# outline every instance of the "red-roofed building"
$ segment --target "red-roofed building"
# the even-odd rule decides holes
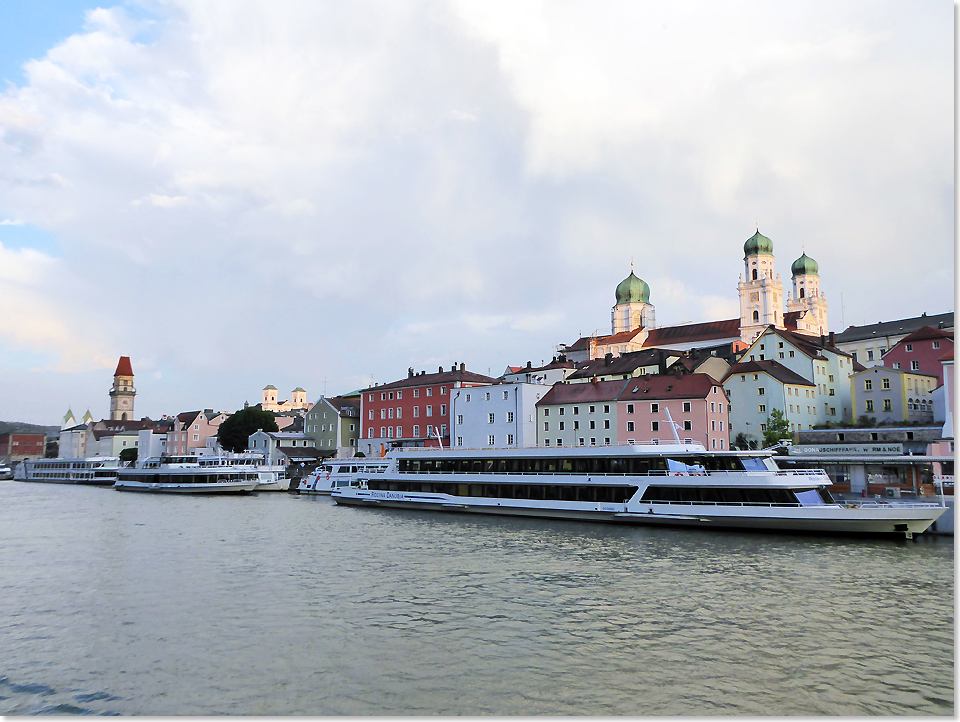
[[[42,433],[26,433],[8,432],[0,434],[0,459],[3,463],[18,462],[30,459],[42,459],[45,455],[45,444],[46,436]]]
[[[376,455],[394,446],[438,446],[437,431],[442,438],[444,446],[448,446],[453,399],[458,389],[499,383],[497,379],[466,371],[464,364],[446,371],[441,367],[437,373],[415,372],[411,367],[405,379],[364,389],[361,393],[360,421],[362,434],[358,449],[367,456]]]
[[[136,391],[133,384],[134,376],[129,357],[121,356],[114,377],[114,382],[110,392],[110,420],[128,420],[134,418],[134,402]]]
[[[887,368],[937,375],[937,386],[943,384],[943,368],[941,359],[947,351],[952,351],[954,344],[952,331],[925,326],[905,336],[883,356],[883,365]]]
[[[555,385],[538,404],[538,442],[545,446],[583,446],[673,442],[674,434],[669,418],[677,425],[676,432],[681,441],[702,443],[707,449],[729,449],[728,405],[720,383],[705,374],[666,374],[634,377],[624,380]]]

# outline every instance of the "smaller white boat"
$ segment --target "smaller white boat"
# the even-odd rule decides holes
[[[253,465],[229,465],[222,463],[201,463],[200,458],[193,456],[165,456],[149,458],[136,467],[121,469],[114,487],[118,490],[163,493],[198,494],[248,493],[255,490],[260,483],[260,475]]]
[[[302,478],[296,490],[302,494],[311,494],[330,495],[334,490],[357,484],[360,477],[367,478],[371,475],[381,474],[385,472],[389,465],[389,460],[385,458],[370,458],[359,457],[340,459],[328,459],[312,473]]]
[[[116,482],[120,465],[119,457],[90,457],[80,458],[28,459],[18,465],[14,474],[14,479],[19,481],[110,486]]]
[[[238,467],[255,470],[258,475],[258,484],[254,491],[260,492],[267,491],[288,491],[290,482],[286,475],[284,465],[268,465],[263,454],[252,452],[243,452],[241,453],[229,453],[216,456],[202,456],[197,458],[201,467]]]

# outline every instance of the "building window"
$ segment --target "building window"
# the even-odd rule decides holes
[[[373,420],[374,418],[374,412],[371,408],[368,412],[368,416],[369,420]]]
[[[420,408],[419,406],[414,406],[413,409],[413,416],[414,418],[418,418],[420,414],[419,412]]]
[[[691,402],[683,402],[683,412],[687,413],[691,412]]]
[[[560,423],[559,421],[559,430],[564,430],[565,428],[565,422],[561,421]]]
[[[507,437],[507,444],[509,445],[513,445],[514,443],[514,435],[512,434],[508,434]]]
[[[565,408],[563,407],[559,407],[559,415],[563,416],[565,412]]]
[[[430,397],[431,395],[432,397],[432,388],[429,387],[425,389],[426,393],[426,396]]]
[[[886,411],[892,411],[892,400],[888,398],[884,398],[886,399],[883,399],[883,410]]]
[[[934,349],[939,349],[940,347],[940,342],[938,341],[933,341],[932,344]]]
[[[604,429],[609,429],[610,427],[610,421],[609,419],[605,419],[604,422]]]
[[[578,415],[579,413],[579,408],[578,406],[574,406],[573,409],[573,413],[574,415]]]
[[[485,394],[485,400],[488,401],[490,400],[490,394],[491,393],[487,392]]]
[[[462,437],[457,437],[457,446],[463,446],[463,441]]]
[[[913,360],[915,361],[911,361],[911,370],[915,371],[919,370],[919,361]]]
[[[684,420],[683,423],[683,429],[686,430],[692,430],[692,422],[689,420]]]
[[[762,404],[758,406],[759,412],[760,413],[766,413],[766,406]]]
[[[794,358],[795,356],[795,352],[792,350],[790,350],[788,354],[789,358]]]
[[[508,400],[509,396],[509,395],[508,391],[503,391],[503,400]]]
[[[543,415],[545,416],[549,416],[550,409],[548,408],[544,408],[543,411]]]
[[[446,393],[446,388],[445,386],[441,386],[439,391],[440,395],[445,395]]]
[[[396,393],[396,398],[399,400],[403,399],[402,398],[402,390],[398,390]]]
[[[488,435],[487,439],[488,445],[489,446],[494,446],[495,444],[495,439],[494,435]]]
[[[594,405],[590,405],[589,408],[589,413],[593,414],[594,412],[595,414],[595,407]]]
[[[901,365],[900,362],[894,362],[893,367],[895,370],[899,370],[901,369]]]
[[[414,425],[413,428],[413,436],[415,437],[419,437],[420,435],[420,426],[418,425]]]
[[[913,350],[913,346],[911,343],[907,343],[909,344],[906,344],[906,352],[912,352]]]
[[[594,429],[596,428],[596,424],[595,420],[591,419],[589,422],[589,427],[590,429]]]
[[[418,398],[419,396],[419,389],[414,389],[413,392],[413,396],[414,398]]]
[[[867,360],[870,361],[874,360],[874,352],[872,349],[868,349],[867,352]]]
[[[868,412],[873,412],[874,410],[874,405],[873,400],[872,400],[867,399],[865,403],[865,410]]]
[[[445,404],[441,404],[440,409],[441,416],[445,416],[447,412]],[[398,410],[398,418],[399,416],[399,408]]]
[[[495,414],[491,413],[489,414],[488,415],[488,423],[491,424],[495,423]]]
[[[461,415],[457,415],[457,423],[458,425],[462,425],[463,423],[463,416]]]
[[[867,379],[864,383],[864,389],[868,391],[873,389],[872,388],[872,380]]]
[[[889,378],[885,378],[883,379],[882,380],[882,388],[885,389],[890,389],[890,380]]]
[[[514,421],[514,412],[507,412],[507,423],[513,423]]]
[[[651,413],[659,413],[659,403],[651,403]],[[628,413],[632,413],[633,409],[632,405],[628,405]]]
[[[651,424],[651,431],[659,431],[659,421],[652,421]],[[631,423],[633,422],[628,422]]]
[[[432,414],[432,405],[427,405],[426,408],[426,416],[431,418]]]
[[[544,431],[548,431],[550,430],[549,426],[549,422],[544,422],[543,429]]]
[[[765,388],[763,387],[759,387],[758,390],[758,395],[765,395]]]
[[[633,421],[628,421],[627,424],[627,431],[632,433],[635,429],[635,425]]]
[[[604,413],[609,413],[610,411],[610,406],[608,405],[604,405]]]

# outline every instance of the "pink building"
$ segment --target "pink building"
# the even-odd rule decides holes
[[[953,350],[953,333],[928,326],[924,326],[903,338],[883,356],[883,365],[888,368],[937,375],[938,385],[944,384],[942,359],[945,353]]]
[[[729,450],[729,407],[721,384],[707,374],[667,375],[642,376],[629,380],[617,398],[617,418],[620,443],[666,443],[675,441],[667,413],[676,426],[676,433],[681,441],[699,442],[708,450]]]
[[[227,413],[217,412],[208,409],[203,411],[181,413],[175,418],[172,430],[167,434],[166,453],[173,455],[188,455],[194,450],[205,448],[208,437],[216,436],[219,430],[219,426],[227,417]]]

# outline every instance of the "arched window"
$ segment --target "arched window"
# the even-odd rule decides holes
[[[752,280],[757,280],[758,276],[758,272],[756,268],[755,267],[752,271]]]
[[[799,296],[800,298],[804,298],[805,294],[805,290],[802,286],[799,290]]]
[[[758,322],[759,320],[759,313],[758,311],[754,311],[753,314],[753,320],[754,322]]]

